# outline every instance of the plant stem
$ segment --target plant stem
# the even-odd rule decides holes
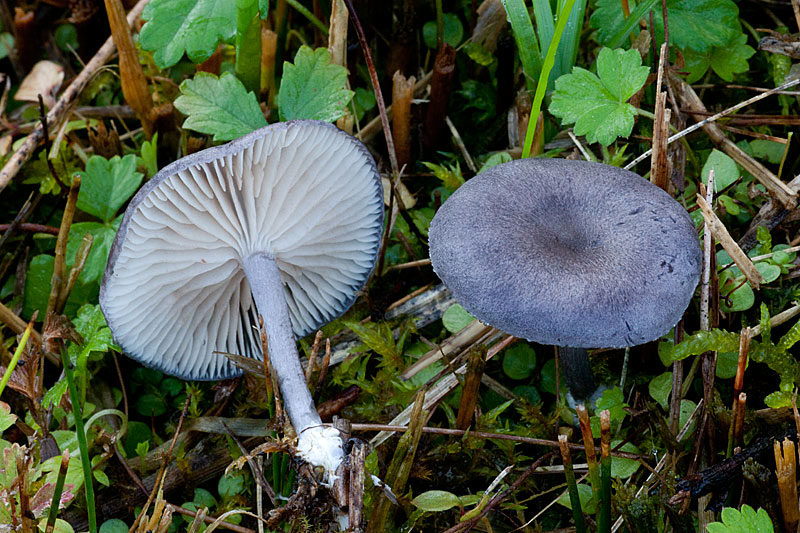
[[[610,533],[611,529],[611,465],[610,444],[611,440],[610,429],[610,413],[607,409],[600,412],[601,438],[601,496],[598,511],[598,526],[597,531],[600,533]]]
[[[97,533],[95,509],[95,504],[91,466],[88,453],[88,447],[85,433],[80,400],[73,376],[73,368],[66,349],[62,344],[61,355],[64,372],[66,377],[72,405],[72,409],[75,422],[75,430],[79,446],[81,458],[81,464],[83,468],[88,520],[90,533]]]
[[[577,533],[585,533],[585,523],[578,491],[569,448],[567,444],[567,436],[562,434],[558,436],[559,445],[565,474],[575,527]]]
[[[7,368],[0,382],[0,395],[1,395],[10,379],[11,376],[26,346],[33,327],[33,321],[28,323],[28,324]]]

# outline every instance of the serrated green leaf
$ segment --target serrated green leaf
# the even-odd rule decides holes
[[[247,91],[240,81],[231,73],[225,72],[218,78],[212,74],[200,72],[193,79],[184,81],[180,87],[182,95],[175,100],[174,104],[187,118],[182,127],[202,133],[213,135],[214,141],[228,141],[238,138],[268,124],[253,93]]]
[[[106,324],[105,318],[99,305],[86,304],[80,308],[76,317],[73,321],[76,330],[81,336],[84,344],[70,343],[68,347],[68,351],[71,361],[75,362],[79,369],[85,368],[89,355],[93,352],[104,352],[113,346],[111,331]]]
[[[460,506],[461,502],[458,496],[450,492],[438,490],[431,490],[420,494],[413,499],[411,503],[419,509],[429,512],[439,512],[448,510],[454,507]]]
[[[636,110],[627,100],[643,86],[649,72],[649,68],[641,65],[641,58],[635,50],[610,49],[603,48],[597,58],[598,75],[576,66],[571,73],[558,78],[550,107],[550,112],[561,118],[563,124],[575,123],[574,132],[578,135],[586,135],[588,142],[599,142],[606,147],[619,137],[628,137],[632,132]]]
[[[205,0],[151,0],[145,7],[142,13],[142,19],[146,21],[139,35],[139,42],[144,50],[154,51],[154,59],[158,67],[164,69],[177,63],[185,51],[192,62],[199,63],[209,58],[215,51],[220,41],[228,41],[235,36],[237,16],[236,3],[231,1]]]
[[[723,47],[741,32],[738,20],[738,8],[732,0],[668,0],[666,4],[670,32],[670,42],[682,50],[689,48],[703,52],[710,50],[713,46]],[[625,23],[638,21],[626,21],[619,0],[599,0],[590,20],[591,25],[598,29],[597,36],[598,43],[610,45]],[[658,42],[663,42],[663,21],[662,12],[660,8],[652,10]],[[661,2],[648,2],[660,6]],[[650,12],[649,8],[644,14]]]
[[[347,71],[343,66],[330,64],[330,54],[326,48],[318,48],[314,50],[304,45],[297,51],[294,64],[284,62],[283,74],[278,95],[278,103],[281,120],[309,119],[333,122],[343,116],[354,93],[347,89]]]
[[[122,158],[115,156],[109,160],[101,156],[92,156],[86,164],[86,170],[81,173],[81,185],[77,202],[77,208],[98,218],[107,223],[113,219],[121,206],[130,199],[139,187],[144,175],[136,171],[136,157],[131,154]]]
[[[774,527],[768,514],[763,508],[759,508],[757,512],[751,507],[745,504],[741,506],[741,511],[727,507],[722,509],[721,516],[722,522],[713,522],[707,525],[707,530],[710,533],[774,533]]]
[[[689,73],[686,79],[687,83],[694,83],[702,78],[708,68],[712,68],[719,77],[728,82],[732,81],[735,74],[746,72],[749,68],[748,59],[755,54],[755,50],[746,44],[747,36],[743,33],[733,36],[733,41],[725,46],[715,46],[703,52],[696,51],[691,48],[686,49],[684,54],[686,69]]]

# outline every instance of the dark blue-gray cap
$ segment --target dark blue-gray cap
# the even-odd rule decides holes
[[[431,260],[435,271],[465,309],[480,320],[516,336],[543,344],[580,348],[621,347],[641,344],[661,337],[679,321],[692,298],[701,274],[701,251],[694,226],[685,209],[668,194],[633,172],[597,163],[556,159],[523,159],[496,166],[467,181],[438,209],[429,231]]]

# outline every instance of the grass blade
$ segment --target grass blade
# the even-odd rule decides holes
[[[524,0],[503,0],[503,4],[509,19],[520,56],[526,78],[526,85],[530,91],[534,89],[534,82],[540,75],[542,67],[541,54],[538,41],[534,32],[532,22],[525,5]]]
[[[88,454],[88,447],[84,430],[84,425],[79,395],[74,380],[72,364],[66,349],[62,347],[61,354],[64,371],[67,381],[71,399],[73,413],[75,421],[75,429],[81,456],[81,462],[84,473],[84,479],[89,527],[89,531],[93,533],[97,532],[92,472]]]
[[[537,85],[526,134],[522,156],[524,158],[529,158],[535,130],[548,83],[549,77],[555,61],[555,55],[569,15],[573,8],[576,0],[568,0],[557,21],[555,31],[542,67]]]

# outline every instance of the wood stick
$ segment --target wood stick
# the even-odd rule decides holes
[[[112,56],[116,48],[113,40],[110,36],[103,45],[64,92],[46,117],[47,122],[55,131],[60,123],[66,119],[81,93],[97,72]],[[0,193],[5,188],[22,167],[31,157],[38,146],[43,140],[44,132],[43,127],[40,123],[25,140],[0,171]],[[129,12],[127,18],[128,23],[132,25],[140,15],[149,0],[139,0],[135,6]]]

